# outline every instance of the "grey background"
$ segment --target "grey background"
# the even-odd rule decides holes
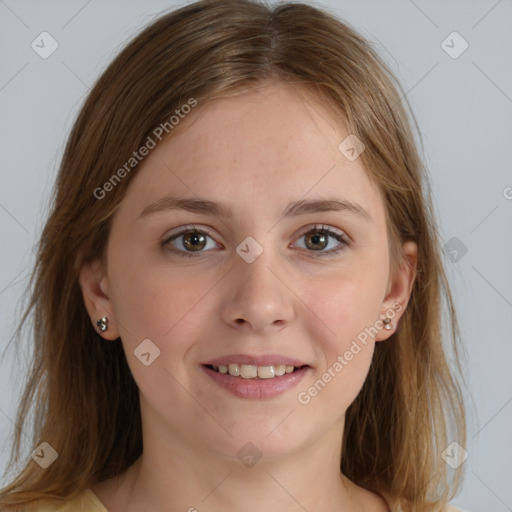
[[[373,1],[325,0],[321,5],[345,19],[377,45],[382,56],[401,81],[418,120],[424,139],[426,160],[431,173],[434,195],[444,244],[448,243],[446,262],[459,314],[467,355],[468,397],[474,401],[475,410],[469,415],[465,487],[452,503],[470,512],[512,512],[512,392],[511,377],[512,349],[510,323],[512,316],[512,153],[512,0],[436,1],[417,0]],[[58,1],[0,0],[0,84],[1,148],[0,229],[1,234],[0,285],[0,351],[4,350],[20,315],[19,304],[34,258],[32,251],[46,214],[46,207],[66,138],[78,109],[93,82],[118,49],[157,14],[179,4],[172,1]],[[24,370],[8,351],[0,366],[0,471],[7,464],[8,444]],[[44,60],[30,46],[43,30],[49,32],[59,45],[52,55]],[[470,46],[457,58],[450,57],[440,44],[454,31],[458,31]],[[461,48],[459,41],[447,42],[455,51]]]

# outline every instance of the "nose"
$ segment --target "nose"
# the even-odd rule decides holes
[[[280,270],[275,257],[271,256],[270,251],[265,251],[250,264],[238,257],[230,274],[226,286],[225,300],[221,307],[221,315],[224,322],[237,329],[246,330],[263,334],[282,329],[293,320],[294,312],[293,293],[287,285],[287,280],[282,270]]]

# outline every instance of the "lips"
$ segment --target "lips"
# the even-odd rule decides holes
[[[241,354],[233,354],[211,360],[200,365],[207,376],[226,390],[238,397],[252,399],[260,399],[271,398],[283,393],[296,385],[311,368],[307,363],[278,354],[269,354],[261,356],[253,356]]]

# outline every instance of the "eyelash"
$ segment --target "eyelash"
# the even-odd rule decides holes
[[[346,236],[323,225],[314,225],[306,230],[298,237],[299,239],[312,232],[318,232],[329,236],[340,242],[340,245],[334,249],[331,249],[327,251],[320,250],[322,251],[305,250],[311,253],[319,252],[318,256],[313,257],[329,257],[334,256],[345,248],[345,246],[351,245]],[[213,238],[208,232],[199,230],[194,227],[193,228],[184,229],[168,237],[161,242],[161,246],[163,247],[167,245],[172,241],[186,234],[192,233],[205,235],[213,239]],[[199,251],[195,252],[189,251],[185,251],[172,247],[169,251],[184,257],[200,257],[205,251]]]

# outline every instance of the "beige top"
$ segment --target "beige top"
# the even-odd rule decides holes
[[[87,488],[85,491],[74,499],[58,501],[50,505],[35,505],[31,508],[31,512],[109,512],[93,491]],[[452,506],[448,506],[445,510],[445,512],[465,512]]]

